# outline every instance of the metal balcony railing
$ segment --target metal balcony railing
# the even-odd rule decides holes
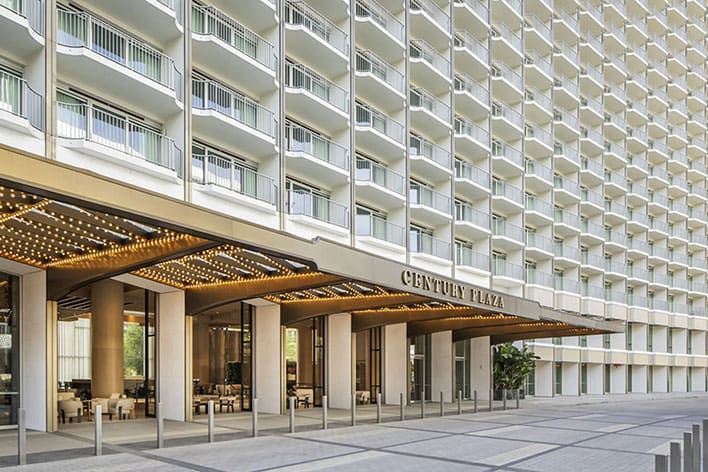
[[[405,228],[401,226],[394,224],[379,216],[371,214],[356,214],[356,231],[358,236],[372,237],[384,241],[400,246],[405,246]]]
[[[493,236],[504,237],[518,242],[523,244],[525,240],[525,229],[519,226],[509,222],[505,219],[498,218],[492,220],[492,232]]]
[[[495,196],[503,197],[517,203],[522,204],[522,193],[521,189],[507,182],[494,179],[492,187],[494,197]]]
[[[577,279],[566,277],[554,276],[554,286],[555,290],[560,291],[580,294],[580,285]]]
[[[456,74],[454,81],[454,90],[460,92],[464,92],[469,94],[476,98],[480,101],[485,104],[489,103],[489,96],[490,98],[489,90],[483,85],[476,82],[468,76]]]
[[[234,49],[244,54],[270,69],[275,71],[278,58],[273,45],[229,16],[212,6],[192,5],[192,29],[195,34],[212,36]]]
[[[400,195],[404,195],[405,183],[404,176],[393,171],[379,164],[367,159],[356,158],[356,180],[363,182],[370,182],[394,192]]]
[[[348,150],[344,147],[320,135],[314,133],[308,129],[289,122],[286,126],[286,149],[290,152],[301,152],[330,164],[340,169],[349,170],[349,157]]]
[[[550,77],[554,76],[553,75],[553,68],[550,60],[546,58],[536,54],[526,54],[524,58],[524,66],[534,66]]]
[[[428,234],[413,231],[409,231],[409,236],[410,252],[415,253],[422,253],[445,259],[450,259],[451,255],[450,252],[451,246],[449,242],[436,238]]]
[[[549,253],[553,253],[554,249],[554,245],[553,240],[547,237],[540,235],[533,231],[525,230],[525,243],[528,248],[533,248],[541,250]]]
[[[568,211],[562,208],[555,208],[554,213],[554,223],[565,224],[574,228],[579,228],[580,226],[579,216]]]
[[[344,31],[324,17],[324,16],[309,6],[305,2],[297,1],[287,0],[285,6],[285,22],[290,25],[304,28],[323,41],[330,45],[343,54],[348,54],[349,50],[349,46],[348,35]]]
[[[272,205],[277,205],[277,186],[273,179],[230,159],[215,155],[192,154],[192,178],[194,182],[201,184],[213,184]]]
[[[44,11],[43,0],[0,0],[0,8],[5,8],[22,17],[26,18],[31,29],[41,36],[44,36],[44,31],[45,27],[44,20]]]
[[[155,130],[127,118],[97,107],[81,104],[57,102],[57,133],[59,137],[75,140],[84,140],[97,143],[175,172],[181,177],[181,152],[177,147],[172,139]]]
[[[462,160],[456,158],[455,163],[455,178],[460,179],[468,180],[488,189],[490,174],[480,168]]]
[[[398,92],[404,92],[405,87],[403,74],[398,71],[370,51],[357,50],[356,55],[356,72],[369,73],[376,77],[390,86]]]
[[[466,136],[482,143],[486,146],[489,139],[489,133],[478,125],[459,116],[455,116],[455,135]]]
[[[450,31],[450,17],[445,11],[434,2],[429,0],[409,0],[409,3],[411,12],[418,12],[425,13],[432,18],[437,25],[445,31]]]
[[[457,201],[455,204],[455,221],[460,222],[466,222],[487,229],[490,227],[490,221],[489,214],[486,212],[478,209],[466,203]]]
[[[410,106],[413,108],[420,108],[426,110],[447,124],[449,124],[451,115],[451,111],[449,106],[440,100],[427,93],[423,89],[415,87],[411,87],[410,92]]]
[[[317,97],[340,110],[345,112],[349,112],[349,103],[347,91],[324,78],[320,76],[303,64],[294,64],[289,62],[285,64],[285,85],[289,88],[303,90]]]
[[[580,260],[582,265],[592,266],[593,267],[604,270],[604,257],[600,255],[595,254],[591,254],[587,252],[582,252]]]
[[[524,272],[525,272],[524,267],[516,264],[511,263],[501,259],[494,259],[492,262],[492,275],[505,277],[521,281],[525,281]]]
[[[522,43],[521,36],[503,23],[495,23],[492,32],[493,37],[501,38],[507,41],[514,49],[518,51],[522,51]]]
[[[527,124],[524,127],[524,135],[526,138],[539,140],[542,143],[549,147],[553,147],[553,135],[546,130],[540,127]]]
[[[434,143],[419,136],[414,135],[410,135],[409,140],[409,154],[412,156],[418,156],[426,158],[434,162],[447,169],[450,169],[452,162],[452,157],[449,151]]]
[[[377,0],[356,0],[355,14],[357,18],[368,18],[401,42],[403,42],[405,37],[405,26],[383,6]]]
[[[411,59],[421,59],[429,64],[433,68],[446,77],[449,77],[451,68],[450,62],[442,55],[426,42],[422,40],[411,40],[409,50]]]
[[[370,106],[362,103],[356,103],[356,126],[370,128],[383,134],[400,144],[404,145],[404,127],[398,122]]]
[[[489,267],[490,259],[488,255],[475,251],[468,247],[456,243],[455,248],[455,263],[460,266],[473,267],[481,270],[488,271]]]
[[[551,219],[555,218],[554,217],[554,208],[549,202],[530,194],[525,194],[525,210],[539,213]]]
[[[604,169],[601,162],[593,159],[583,158],[581,161],[581,168],[588,171],[600,176],[604,176]]]
[[[575,261],[580,261],[580,250],[576,247],[571,246],[563,242],[554,242],[554,256]]]
[[[581,296],[601,300],[605,300],[605,291],[603,287],[599,286],[583,284],[581,287]]]
[[[606,234],[606,229],[602,225],[595,223],[589,221],[584,218],[581,222],[581,233],[589,234],[601,239],[604,239]]]
[[[177,98],[181,99],[181,83],[182,75],[177,69],[172,58],[149,46],[142,40],[128,35],[122,31],[85,12],[77,12],[58,9],[57,14],[58,27],[57,36],[57,43],[65,47],[76,48],[86,48],[140,75],[156,82],[174,91]]]
[[[560,88],[565,89],[571,96],[575,97],[579,97],[579,88],[578,84],[577,79],[573,79],[566,77],[561,78],[554,78],[554,88]]]
[[[344,228],[348,228],[349,224],[349,211],[347,206],[333,201],[326,197],[303,191],[290,190],[287,195],[288,197],[287,205],[289,214],[294,215],[301,215],[309,217]]]
[[[547,182],[553,182],[553,172],[552,168],[532,159],[525,159],[525,171],[527,176],[533,175]]]
[[[478,14],[479,17],[483,19],[488,19],[489,11],[487,7],[484,2],[477,0],[454,0],[456,4],[461,5],[465,5]]]
[[[12,114],[27,120],[31,126],[41,131],[44,126],[44,115],[43,100],[42,95],[38,93],[22,78],[0,70],[0,111]]]
[[[521,75],[513,69],[508,66],[504,64],[495,64],[492,68],[492,77],[499,78],[506,80],[513,86],[520,91],[524,90],[523,89],[523,80]]]
[[[526,268],[526,276],[525,280],[527,284],[534,285],[542,286],[550,288],[554,286],[553,274],[529,267],[530,268]]]
[[[497,145],[493,145],[493,151],[492,156],[498,158],[503,158],[511,162],[520,167],[524,167],[524,158],[523,153],[519,150],[510,145],[506,144],[501,144]]]
[[[573,195],[579,195],[579,185],[577,181],[573,180],[566,176],[556,175],[554,178],[554,188],[558,190],[563,190]]]
[[[597,206],[604,208],[604,199],[603,195],[598,192],[593,191],[588,189],[581,189],[581,198],[582,202],[586,202],[591,203]]]
[[[447,214],[451,214],[451,201],[450,197],[427,187],[425,187],[415,184],[410,184],[409,195],[411,204],[421,205],[441,212]]]
[[[247,97],[215,81],[199,79],[192,79],[192,105],[194,109],[212,110],[269,136],[277,137],[277,123],[274,113]]]
[[[489,59],[489,51],[486,44],[476,38],[466,31],[459,31],[455,33],[454,42],[454,47],[459,48],[466,49],[481,60],[486,64]]]

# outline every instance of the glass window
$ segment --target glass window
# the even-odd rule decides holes
[[[0,426],[17,424],[17,410],[19,403],[20,380],[19,375],[19,338],[18,334],[19,304],[19,279],[15,276],[0,274]]]

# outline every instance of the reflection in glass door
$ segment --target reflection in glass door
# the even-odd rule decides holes
[[[4,274],[0,274],[0,428],[17,424],[17,411],[19,404],[19,392],[20,388],[19,369],[18,309],[19,291],[19,278]]]
[[[146,355],[144,357],[144,383],[145,417],[154,417],[156,413],[155,407],[156,403],[156,318],[156,293],[145,290],[144,297],[145,305],[144,320],[144,332],[145,338],[144,343]]]
[[[325,393],[325,317],[321,316],[312,319],[313,350],[312,354],[313,384],[313,402],[314,406],[322,406],[322,397]]]
[[[431,340],[430,335],[423,335],[410,338],[409,351],[410,360],[409,371],[409,400],[413,402],[423,400],[421,399],[430,400],[431,396],[430,374],[431,370],[430,348]]]
[[[471,351],[470,340],[469,340],[455,342],[455,379],[456,389],[454,393],[455,397],[462,391],[462,398],[467,399],[471,398]]]

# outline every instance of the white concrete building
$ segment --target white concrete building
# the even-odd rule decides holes
[[[0,144],[43,158],[59,169],[72,169],[256,225],[273,233],[327,240],[461,283],[537,303],[555,312],[626,322],[626,333],[533,339],[527,342],[540,357],[526,392],[538,396],[706,390],[708,239],[706,228],[706,5],[697,0],[407,0],[0,0]],[[332,406],[347,407],[351,391],[383,392],[385,402],[396,402],[401,391],[413,400],[443,392],[447,400],[489,390],[489,343],[495,332],[466,336],[404,323],[386,325],[355,337],[351,314],[326,314],[298,343],[311,342],[310,359],[293,361],[297,383],[311,384],[315,401],[326,390]],[[288,329],[272,295],[242,302],[239,327],[256,325],[248,351],[252,385],[267,410],[281,411],[290,372],[283,354],[256,345],[287,345]],[[172,304],[183,307],[186,280],[212,281],[214,265],[191,272],[134,268],[120,282],[154,292],[166,300],[143,312],[157,314],[158,336],[191,337],[199,322],[167,324],[160,310]],[[46,263],[25,255],[32,247],[1,236],[8,273],[20,275]],[[193,412],[183,378],[158,368],[157,374],[177,397],[172,417],[184,418]],[[162,342],[155,356],[179,358],[187,371],[199,357]],[[80,319],[92,305],[68,306],[64,291],[55,311],[68,310]],[[74,190],[87,201],[101,197],[84,188]],[[327,365],[305,374],[296,366]]]

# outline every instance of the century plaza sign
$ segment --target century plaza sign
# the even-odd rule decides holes
[[[503,296],[482,289],[470,287],[466,285],[439,278],[424,274],[419,273],[409,269],[405,269],[401,275],[402,281],[404,285],[423,290],[429,292],[460,299],[475,302],[480,304],[498,308],[504,308],[505,301]]]

